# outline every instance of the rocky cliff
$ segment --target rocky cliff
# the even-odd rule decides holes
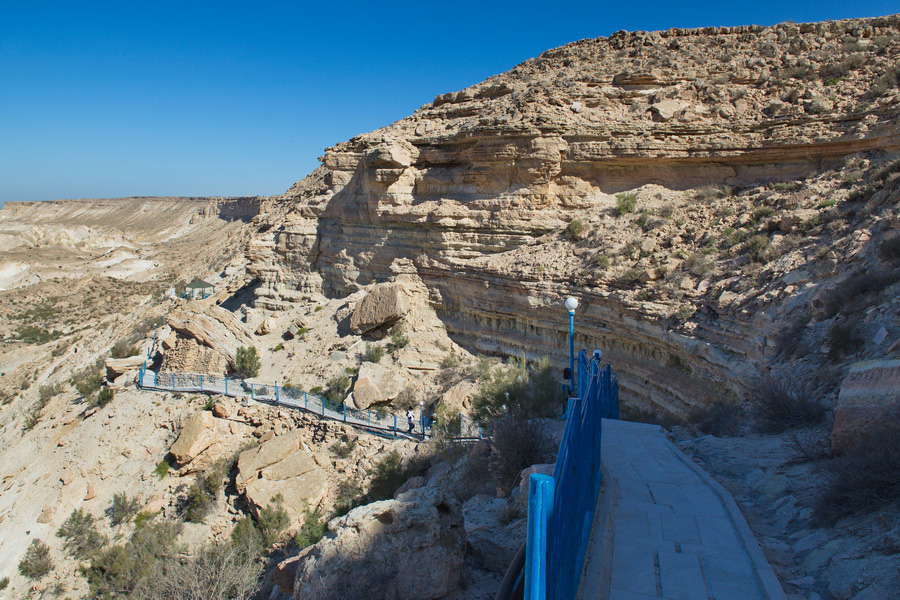
[[[431,302],[456,342],[486,353],[566,358],[566,318],[561,299],[572,293],[583,301],[576,319],[576,346],[602,348],[621,375],[626,401],[676,413],[714,399],[743,396],[754,377],[783,357],[781,336],[787,325],[806,325],[813,297],[831,290],[860,258],[892,273],[890,259],[879,260],[877,250],[896,225],[897,169],[900,131],[897,58],[900,53],[900,15],[882,18],[805,24],[620,33],[558,47],[468,89],[440,95],[406,119],[327,149],[321,166],[256,217],[263,227],[249,244],[250,271],[260,279],[256,306],[280,310],[313,293],[342,297],[367,284],[403,274],[417,274],[429,288]],[[808,327],[808,368],[818,367],[827,324]],[[865,322],[858,326],[865,337],[881,323]],[[883,356],[889,344],[864,351]]]

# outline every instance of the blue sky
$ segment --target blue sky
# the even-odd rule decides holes
[[[40,2],[0,0],[0,201],[142,195],[267,195],[281,193],[314,168],[326,147],[404,117],[440,93],[457,90],[504,71],[545,50],[579,39],[604,36],[618,30],[647,30],[714,25],[768,24],[883,15],[900,10],[895,1],[867,1],[651,2],[455,2],[333,3],[193,1]]]

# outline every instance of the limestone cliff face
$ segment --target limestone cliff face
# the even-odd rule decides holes
[[[566,356],[566,318],[561,299],[573,293],[583,300],[577,319],[576,346],[603,349],[621,375],[625,394],[677,413],[699,403],[742,394],[751,378],[773,358],[779,319],[796,312],[811,291],[801,284],[784,293],[783,273],[843,258],[808,240],[792,258],[754,255],[749,275],[747,254],[712,244],[730,228],[765,235],[774,247],[793,229],[782,218],[808,205],[818,221],[831,205],[849,201],[853,186],[835,179],[853,167],[864,177],[900,151],[900,96],[897,85],[900,50],[900,15],[890,17],[810,24],[620,33],[551,50],[502,74],[459,92],[441,95],[406,119],[328,149],[320,167],[256,217],[263,227],[250,243],[251,270],[261,281],[256,304],[269,309],[281,309],[309,294],[346,295],[366,284],[406,273],[416,273],[429,287],[433,304],[453,336],[463,344],[491,353]],[[708,275],[680,262],[704,248],[721,248]],[[616,213],[623,192],[635,193],[644,222]],[[897,205],[890,177],[876,208]],[[565,227],[575,219],[590,227],[589,236]],[[864,225],[878,241],[886,225]],[[678,293],[664,294],[656,280],[667,281]],[[601,255],[618,257],[608,270]],[[811,286],[840,271],[833,268]],[[848,156],[866,162],[855,168]]]

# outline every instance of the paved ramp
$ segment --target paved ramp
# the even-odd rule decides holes
[[[579,600],[647,600],[657,598],[672,600],[784,600],[785,596],[769,564],[730,494],[672,444],[656,426],[604,419],[602,445],[603,487],[591,536],[585,570],[578,596]]]

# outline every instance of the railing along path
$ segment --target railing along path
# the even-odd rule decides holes
[[[139,372],[139,388],[152,390],[219,394],[236,398],[248,398],[252,400],[304,411],[323,419],[342,422],[352,426],[392,437],[422,438],[429,435],[433,422],[422,414],[414,422],[415,426],[411,434],[408,430],[407,416],[378,411],[348,408],[345,404],[336,403],[317,395],[298,389],[271,384],[261,384],[207,374],[159,373],[147,369],[145,364]],[[460,425],[455,437],[465,439],[483,437],[480,428],[472,421],[460,414]]]

